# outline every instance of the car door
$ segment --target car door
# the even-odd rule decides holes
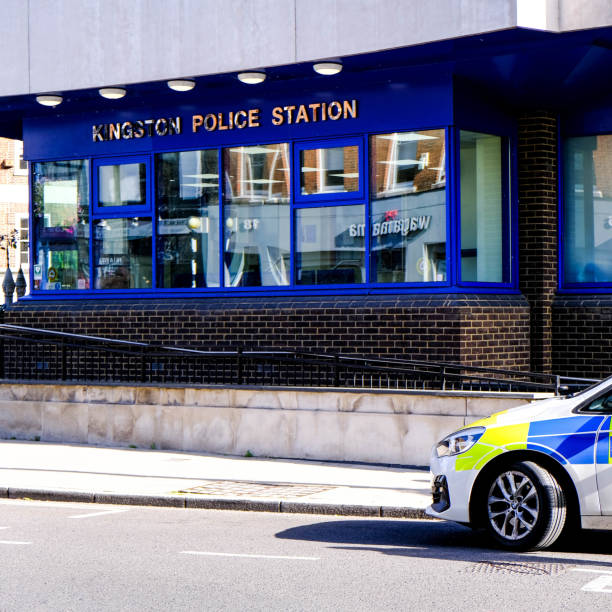
[[[597,468],[597,481],[602,512],[605,515],[612,515],[612,434],[611,427],[612,417],[608,415],[600,431],[598,439],[596,456]]]
[[[599,429],[595,451],[595,456],[597,481],[601,510],[603,515],[612,515],[612,434],[611,430],[612,414],[612,391],[607,391],[606,393],[592,400],[586,405],[581,407],[580,412],[593,413],[599,414],[605,417]]]

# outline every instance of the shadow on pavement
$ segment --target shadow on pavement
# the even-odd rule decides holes
[[[276,538],[337,544],[332,548],[378,552],[387,555],[462,561],[528,561],[542,563],[559,563],[581,565],[591,565],[595,562],[604,567],[612,568],[612,531],[579,531],[572,539],[566,538],[549,550],[559,556],[547,556],[547,550],[536,553],[512,553],[493,548],[490,541],[483,532],[477,531],[451,523],[432,521],[406,520],[402,521],[328,520],[288,529],[276,534]],[[601,555],[606,558],[593,560],[572,557],[572,553],[579,554]]]

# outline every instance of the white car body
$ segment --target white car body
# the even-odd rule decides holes
[[[612,378],[576,395],[566,398],[556,397],[505,411],[474,423],[444,439],[432,449],[431,465],[432,487],[434,502],[426,511],[431,516],[467,524],[475,524],[474,501],[478,495],[484,495],[483,487],[490,487],[496,471],[517,461],[534,463],[551,473],[572,502],[568,507],[579,515],[583,527],[612,528],[612,451],[611,447],[612,393]],[[443,444],[448,440],[458,439],[464,431],[462,441],[468,448],[455,454],[449,453]],[[479,437],[471,444],[464,439],[471,433]]]

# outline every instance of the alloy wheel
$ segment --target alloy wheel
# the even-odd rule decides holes
[[[524,538],[532,532],[537,523],[539,514],[539,498],[535,484],[526,474],[516,470],[511,470],[502,473],[494,480],[489,490],[487,504],[489,522],[494,531],[504,539],[515,541]]]

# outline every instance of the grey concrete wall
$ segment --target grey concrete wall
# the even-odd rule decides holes
[[[387,49],[522,26],[557,31],[612,24],[612,9],[609,0],[437,0],[433,2],[418,0],[3,0],[0,7],[0,45],[3,60],[0,72],[0,96],[68,90],[237,71],[243,69],[272,66]]]
[[[445,435],[483,416],[532,401],[535,396],[526,394],[428,393],[403,393],[191,388],[16,384],[0,384],[0,438],[39,439],[44,441],[116,446],[129,446],[237,455],[243,455],[248,451],[257,456],[415,465],[428,465],[431,446]]]
[[[612,24],[612,2],[609,0],[559,0],[559,27],[560,31],[564,31],[603,27]]]

